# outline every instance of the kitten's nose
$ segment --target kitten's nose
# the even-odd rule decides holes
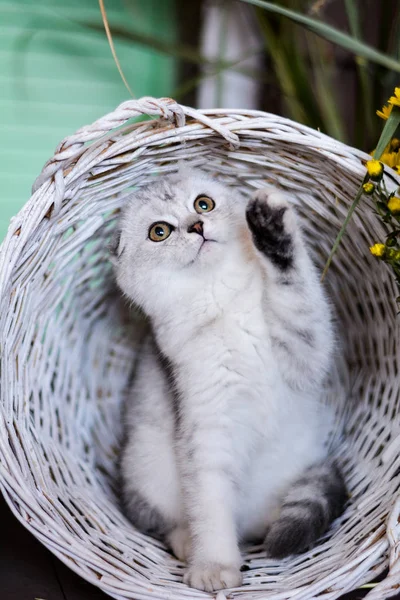
[[[196,232],[197,234],[202,235],[203,235],[203,222],[201,221],[197,221],[188,228],[188,233]]]

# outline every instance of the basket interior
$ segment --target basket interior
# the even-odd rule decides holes
[[[140,597],[165,597],[165,589],[173,590],[173,598],[209,596],[189,589],[181,583],[183,566],[159,543],[135,531],[119,510],[116,476],[121,407],[134,362],[140,322],[125,306],[116,288],[107,249],[121,206],[137,187],[176,168],[176,160],[187,159],[248,195],[257,187],[272,185],[282,188],[296,205],[316,264],[322,269],[360,180],[337,156],[323,154],[317,149],[249,135],[242,138],[240,150],[230,152],[222,140],[212,135],[204,139],[142,146],[139,151],[112,156],[80,173],[67,187],[61,211],[32,225],[30,235],[14,270],[6,310],[1,309],[1,330],[4,341],[2,385],[9,440],[5,452],[16,484],[2,482],[4,491],[13,508],[43,542],[79,573],[117,598]],[[395,288],[391,275],[368,251],[368,246],[381,239],[384,233],[368,198],[363,198],[362,209],[355,215],[340,246],[325,282],[334,307],[338,333],[337,368],[338,396],[338,420],[345,432],[341,438],[337,429],[332,450],[345,470],[352,497],[345,513],[313,551],[281,562],[267,560],[260,547],[245,548],[246,573],[243,588],[233,593],[248,598],[287,598],[292,590],[299,589],[298,598],[311,598],[311,592],[333,598],[344,590],[368,580],[387,566],[385,522],[399,484],[399,461],[389,448],[399,433],[398,351],[399,327],[396,319]],[[347,580],[338,572],[346,564]]]

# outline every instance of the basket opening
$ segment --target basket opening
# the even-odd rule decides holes
[[[47,219],[32,231],[30,243],[14,277],[20,287],[20,300],[15,310],[14,346],[10,361],[18,354],[21,385],[13,390],[16,413],[29,412],[24,431],[18,433],[27,449],[19,458],[21,473],[32,481],[32,489],[46,489],[59,525],[85,541],[94,532],[107,546],[110,557],[135,554],[135,561],[126,559],[126,576],[134,572],[146,581],[155,561],[160,566],[162,576],[173,582],[180,582],[180,566],[159,543],[136,533],[119,511],[115,482],[118,449],[121,432],[121,405],[132,372],[143,320],[128,310],[115,286],[108,249],[121,208],[135,188],[176,168],[176,161],[185,157],[249,196],[256,187],[275,185],[285,191],[297,206],[315,263],[321,270],[357,187],[357,180],[335,157],[321,156],[317,149],[296,147],[274,139],[266,142],[244,135],[239,151],[229,151],[217,137],[145,147],[107,159],[69,184],[68,199],[55,219]],[[385,535],[383,524],[398,486],[398,468],[392,459],[384,463],[385,452],[399,432],[398,418],[399,406],[398,388],[385,384],[398,378],[397,331],[394,281],[369,254],[366,249],[383,233],[369,204],[361,216],[352,219],[325,283],[333,303],[339,339],[336,376],[347,392],[339,405],[339,417],[346,434],[335,451],[346,472],[352,496],[347,512],[314,551],[281,564],[265,561],[259,566],[259,549],[249,549],[247,559],[265,584],[273,580],[272,588],[284,590],[279,573],[301,579],[304,566],[320,565],[319,576],[328,570],[322,558],[329,555],[339,565],[356,557],[373,536]],[[384,542],[381,556],[374,563],[375,574],[385,565]],[[337,544],[342,548],[340,555],[332,550]],[[37,456],[37,467],[32,464],[31,456]]]

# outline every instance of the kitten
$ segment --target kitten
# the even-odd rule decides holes
[[[308,254],[294,210],[280,192],[260,189],[248,203],[236,190],[222,185],[200,171],[182,170],[176,174],[160,179],[135,193],[124,209],[115,251],[116,278],[123,293],[144,311],[151,321],[152,333],[144,343],[127,409],[126,440],[121,459],[124,500],[129,517],[141,531],[166,540],[178,558],[189,563],[183,580],[192,587],[209,591],[241,585],[239,541],[265,538],[267,555],[279,558],[305,549],[324,533],[333,519],[341,513],[346,497],[343,479],[335,464],[327,458],[325,444],[330,421],[328,410],[322,401],[324,379],[330,367],[334,343],[329,307]]]

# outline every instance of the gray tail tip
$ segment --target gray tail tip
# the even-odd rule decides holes
[[[265,548],[268,556],[277,559],[282,559],[288,556],[298,554],[305,550],[315,541],[309,530],[309,524],[299,519],[280,519],[273,523],[266,536],[264,543]]]
[[[325,473],[311,469],[309,475],[305,475],[291,488],[290,501],[283,502],[280,516],[270,527],[266,535],[264,545],[268,555],[272,558],[280,559],[305,551],[314,545],[317,540],[328,530],[333,520],[342,514],[349,497],[343,477],[336,465],[330,465],[329,470],[325,466]],[[300,493],[298,501],[293,501],[293,491],[300,490],[304,486],[308,488],[312,482],[315,486],[315,494],[305,499]]]

